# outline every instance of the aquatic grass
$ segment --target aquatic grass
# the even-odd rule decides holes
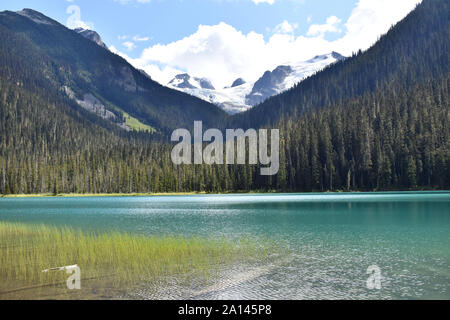
[[[234,263],[248,261],[267,254],[267,248],[248,239],[233,241],[222,239],[208,239],[197,237],[190,238],[169,236],[163,237],[150,237],[118,232],[100,233],[88,233],[66,227],[59,228],[50,226],[0,222],[0,292],[20,287],[46,285],[54,283],[64,283],[68,276],[65,272],[57,272],[43,273],[41,270],[77,264],[81,268],[82,279],[100,279],[107,278],[113,287],[123,288],[144,282],[158,283],[169,277],[175,276],[183,281],[194,279],[206,279],[213,276],[220,268]]]

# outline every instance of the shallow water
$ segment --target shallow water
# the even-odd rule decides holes
[[[105,197],[0,199],[0,221],[65,225],[89,231],[105,231],[116,230],[148,235],[174,235],[216,237],[232,239],[246,238],[272,240],[287,252],[275,261],[247,266],[236,266],[221,273],[214,283],[193,285],[188,288],[181,288],[175,280],[157,293],[142,288],[127,297],[137,298],[258,299],[450,299],[450,192],[400,192],[393,193],[297,194],[219,195],[148,197]],[[368,289],[366,283],[368,278],[367,267],[377,265],[381,271],[381,289]]]

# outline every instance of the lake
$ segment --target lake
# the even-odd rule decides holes
[[[166,288],[156,295],[145,290],[130,293],[130,298],[197,299],[450,299],[450,192],[389,192],[383,193],[260,194],[136,197],[25,198],[0,198],[0,221],[45,224],[99,232],[115,230],[145,235],[176,235],[234,239],[245,237],[255,240],[271,240],[282,248],[286,255],[269,264],[263,263],[250,266],[236,266],[223,273],[214,286],[205,288]],[[381,274],[381,289],[369,289],[366,282],[371,275],[367,273],[369,266],[376,266]]]

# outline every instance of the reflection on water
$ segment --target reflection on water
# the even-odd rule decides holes
[[[173,278],[158,289],[142,287],[124,296],[136,298],[245,299],[349,299],[450,298],[450,192],[406,192],[399,193],[298,194],[145,197],[89,198],[50,198],[0,199],[0,221],[6,221],[68,225],[90,231],[120,230],[147,235],[174,235],[237,238],[269,239],[287,249],[284,257],[278,257],[267,263],[243,266],[238,265],[229,270],[224,270],[212,281],[205,283],[180,284]],[[382,273],[382,290],[370,290],[366,289],[367,269],[371,265],[379,266]]]

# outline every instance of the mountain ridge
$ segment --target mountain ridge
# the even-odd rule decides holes
[[[8,73],[7,77],[16,78],[16,82],[29,82],[26,78],[30,70],[36,70],[33,81],[41,81],[43,89],[51,86],[53,91],[68,93],[65,87],[69,88],[79,106],[83,108],[89,103],[89,110],[96,110],[101,113],[105,110],[115,114],[115,119],[121,127],[132,117],[133,121],[162,132],[169,132],[175,128],[192,126],[193,120],[201,120],[212,125],[224,117],[225,113],[216,106],[197,98],[163,86],[153,80],[141,71],[136,69],[121,57],[111,52],[85,36],[58,23],[50,18],[46,18],[45,23],[41,23],[45,16],[32,10],[27,9],[25,15],[9,11],[0,12],[0,24],[3,36],[9,33],[28,40],[22,44],[26,46],[14,56],[9,55],[9,59],[15,64],[24,63],[26,54],[35,54],[35,59],[43,63],[27,64],[29,71],[15,74]]]
[[[73,30],[86,38],[94,42],[100,46],[106,49],[109,49],[103,41],[101,37],[96,31],[87,29],[79,28],[77,28]]]
[[[23,8],[25,9],[16,12],[16,13],[28,18],[34,22],[38,24],[58,25],[58,22],[50,18],[39,12],[32,9],[27,8]]]
[[[230,114],[234,114],[248,110],[269,98],[285,91],[302,81],[309,76],[321,70],[327,66],[345,59],[345,57],[334,51],[330,53],[316,56],[306,61],[292,62],[281,65],[272,70],[267,70],[256,82],[247,82],[240,78],[236,79],[231,86],[220,89],[214,89],[214,85],[208,86],[203,86],[197,82],[199,78],[191,77],[188,73],[179,74],[167,84],[170,87],[182,91],[219,106]],[[204,79],[210,83],[209,79]]]

